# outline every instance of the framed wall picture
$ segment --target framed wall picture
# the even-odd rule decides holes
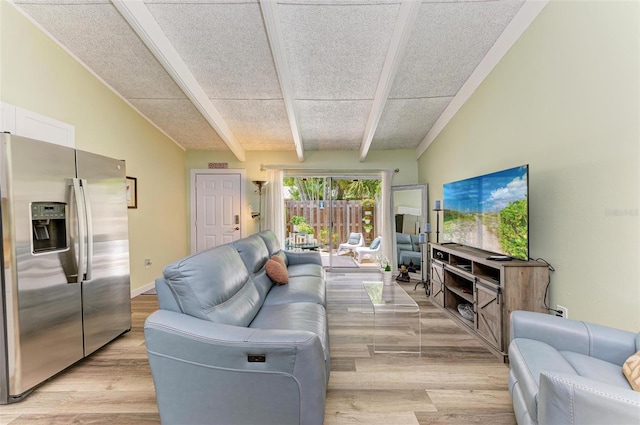
[[[128,208],[137,208],[137,178],[126,176],[126,194],[127,204]]]

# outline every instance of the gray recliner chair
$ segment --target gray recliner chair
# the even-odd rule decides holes
[[[640,392],[634,391],[622,372],[622,366],[626,360],[640,349],[640,334],[580,321],[564,319],[546,314],[523,311],[514,311],[511,316],[511,340],[509,348],[510,371],[509,378],[509,388],[518,425],[533,424],[640,424]]]

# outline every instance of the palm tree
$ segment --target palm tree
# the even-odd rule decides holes
[[[352,181],[347,188],[345,195],[345,199],[360,199],[371,198],[378,199],[381,191],[381,180],[368,180],[358,180]]]
[[[358,200],[366,198],[370,198],[379,199],[381,188],[381,184],[380,180],[359,179],[355,180],[341,179],[332,180],[333,184],[330,188],[327,185],[327,178],[315,177],[286,177],[283,181],[284,186],[289,187],[290,194],[294,200],[312,201],[313,200],[323,200],[329,197],[329,189],[331,192],[331,198],[335,200]]]

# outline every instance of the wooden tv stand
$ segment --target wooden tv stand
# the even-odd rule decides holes
[[[431,264],[429,284],[432,303],[441,308],[465,329],[482,342],[494,354],[506,361],[508,354],[510,315],[513,310],[524,310],[547,313],[544,304],[545,288],[549,281],[549,266],[542,262],[517,260],[503,261],[487,260],[492,254],[481,250],[454,244],[441,244],[429,243]],[[464,303],[472,304],[472,320],[464,319],[457,306]]]

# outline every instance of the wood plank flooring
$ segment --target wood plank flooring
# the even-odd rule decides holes
[[[360,424],[408,425],[445,424],[516,424],[507,385],[508,367],[427,300],[423,287],[413,290],[415,282],[400,284],[418,304],[421,310],[422,354],[373,354],[373,331],[371,314],[363,314],[361,304],[361,281],[372,279],[366,274],[332,274],[328,280],[327,307],[329,317],[332,370],[328,388],[325,425]],[[400,345],[414,342],[415,330],[395,323],[381,330],[386,336],[395,334]]]
[[[327,303],[329,317],[332,370],[327,395],[325,425],[358,424],[376,425],[479,424],[516,424],[507,387],[508,367],[499,360],[428,301],[422,289],[413,292],[413,282],[402,285],[417,302],[421,311],[422,335],[422,354],[373,354],[372,315],[362,313],[360,281],[370,279],[370,275],[360,273],[328,274]],[[43,384],[23,402],[0,407],[0,424],[22,425],[64,424],[158,424],[159,420],[152,381],[147,361],[142,327],[146,317],[158,308],[155,295],[141,295],[132,300],[132,330],[92,355]],[[398,341],[415,336],[410,329],[390,326],[383,331],[388,335],[397,334]]]

